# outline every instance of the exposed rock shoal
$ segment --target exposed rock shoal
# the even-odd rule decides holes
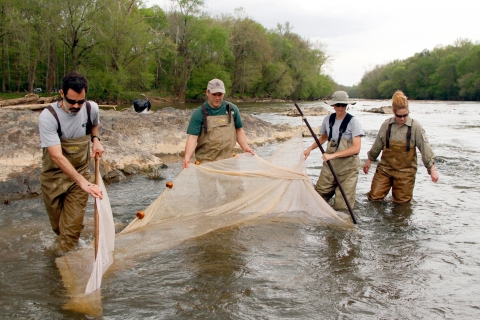
[[[368,110],[363,110],[366,112],[376,113],[385,114],[393,114],[393,111],[391,106],[381,106],[383,107],[376,108],[372,108]]]
[[[189,120],[193,110],[182,110],[171,108],[167,108],[145,114],[137,114],[131,108],[123,111],[100,110],[100,132],[101,142],[105,150],[101,163],[101,171],[105,176],[120,172],[126,174],[132,174],[155,171],[164,166],[163,157],[182,156],[187,137],[186,132]],[[40,184],[38,178],[41,168],[42,151],[38,131],[38,119],[39,113],[29,110],[10,110],[0,109],[0,195],[5,199],[40,194]],[[266,122],[246,113],[241,113],[244,127],[249,143],[253,146],[261,144],[291,138],[299,128],[288,125],[276,125]]]

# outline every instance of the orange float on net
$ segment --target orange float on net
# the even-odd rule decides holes
[[[173,183],[169,181],[169,182],[166,183],[166,187],[170,188],[170,190],[173,186]]]
[[[233,157],[236,157],[238,155],[235,153],[234,152]]]
[[[197,159],[195,162],[195,165],[199,165],[200,163]]]
[[[146,214],[142,211],[138,211],[136,214],[137,218],[139,219],[143,219],[145,215]]]

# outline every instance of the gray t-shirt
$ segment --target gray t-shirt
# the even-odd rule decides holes
[[[88,117],[85,103],[77,115],[73,115],[69,114],[62,109],[59,103],[53,103],[51,105],[57,113],[61,126],[62,134],[62,138],[75,138],[87,135],[86,134],[86,128]],[[45,108],[41,113],[39,117],[39,128],[41,144],[42,149],[52,146],[60,144],[60,139],[57,132],[58,126],[57,121],[50,111]],[[99,106],[94,102],[89,100],[91,107],[90,117],[93,126],[98,126],[100,122],[99,119]]]
[[[364,136],[364,132],[362,127],[359,121],[354,117],[350,121],[345,131],[342,135],[342,139],[350,140],[357,136]],[[343,120],[339,120],[335,119],[335,122],[332,128],[332,140],[337,141],[339,136],[339,132],[340,126]],[[329,134],[329,119],[331,115],[327,115],[323,120],[320,130],[320,134]]]

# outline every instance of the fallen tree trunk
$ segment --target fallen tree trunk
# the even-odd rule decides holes
[[[47,107],[50,103],[46,103],[42,104],[34,104],[16,105],[4,106],[1,108],[5,109],[22,110],[42,110]],[[117,106],[118,105],[99,105],[99,107],[109,108],[113,108],[115,111]]]
[[[1,108],[5,109],[24,110],[42,110],[48,106],[50,104],[46,103],[48,104],[33,104],[15,105],[4,106]]]
[[[26,104],[33,103],[37,102],[39,100],[39,96],[37,95],[32,95],[22,98],[12,99],[4,100],[0,101],[0,106],[4,107],[5,106],[9,106]]]
[[[22,98],[11,99],[5,100],[1,100],[0,103],[0,107],[14,106],[21,105],[42,104],[48,104],[58,100],[59,98],[58,96],[44,97],[39,97],[38,95],[34,94],[29,94]]]

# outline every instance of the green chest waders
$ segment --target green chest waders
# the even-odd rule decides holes
[[[89,194],[84,191],[57,166],[53,161],[47,148],[43,149],[43,161],[42,172],[40,176],[43,198],[53,231],[58,235],[57,243],[60,251],[66,252],[72,250],[77,245],[80,234],[84,227],[83,222],[84,215]],[[62,153],[77,171],[88,180],[90,179],[90,134],[79,138],[61,139],[61,143]]]
[[[234,148],[236,144],[236,130],[231,114],[216,116],[207,116],[204,113],[204,124],[206,118],[206,127],[204,125],[201,133],[198,138],[195,153],[195,158],[201,163],[211,162],[232,157]]]

